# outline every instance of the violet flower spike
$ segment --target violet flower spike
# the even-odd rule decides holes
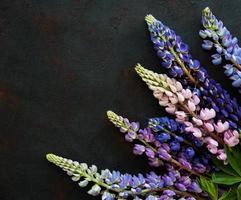
[[[101,195],[103,200],[125,199],[131,197],[134,199],[140,199],[146,196],[148,198],[153,195],[159,200],[159,195],[166,195],[178,198],[186,197],[203,200],[205,200],[197,194],[202,192],[199,185],[197,181],[189,178],[188,177],[188,182],[185,176],[181,176],[180,174],[178,178],[170,177],[166,174],[158,175],[152,171],[145,176],[141,174],[135,175],[133,176],[129,174],[122,174],[118,171],[111,171],[107,169],[103,170],[99,173],[97,167],[93,165],[90,167],[85,163],[81,163],[57,156],[53,154],[47,154],[46,158],[50,162],[56,165],[66,171],[69,176],[71,176],[73,181],[78,182],[80,187],[85,187],[92,183],[93,185],[88,192],[89,195],[96,196]],[[179,173],[171,168],[167,168],[168,172],[172,174]],[[185,190],[180,191],[180,185],[185,186]],[[172,184],[165,182],[168,179]],[[193,189],[195,184],[195,190]],[[158,196],[155,194],[158,192]]]
[[[140,142],[142,144],[135,144],[133,149],[133,153],[137,155],[141,155],[145,154],[147,157],[150,165],[156,167],[163,166],[164,162],[171,163],[185,171],[186,171],[199,177],[206,171],[205,165],[201,163],[195,163],[191,163],[187,165],[188,159],[182,155],[178,156],[176,148],[175,154],[170,150],[174,150],[179,143],[176,139],[170,144],[166,143],[161,143],[154,135],[149,127],[143,129],[136,129],[134,135],[136,135],[135,142]],[[128,119],[119,116],[112,111],[108,111],[107,114],[109,120],[121,130],[125,130],[127,136],[132,129],[130,125],[131,124]],[[179,161],[179,157],[185,160],[183,163]],[[203,166],[202,171],[198,166]],[[127,140],[125,135],[125,139],[130,142],[128,138]],[[135,141],[133,140],[131,142]]]
[[[225,75],[229,77],[232,81],[232,85],[237,88],[239,88],[239,92],[241,92],[241,49],[238,44],[238,39],[232,36],[229,30],[224,26],[222,21],[217,19],[213,14],[208,7],[203,10],[202,15],[202,24],[205,30],[200,30],[199,34],[205,43],[201,46],[206,50],[210,50],[214,48],[217,52],[211,56],[213,58],[212,63],[215,65],[221,65],[224,59],[226,63],[222,65],[225,70]]]

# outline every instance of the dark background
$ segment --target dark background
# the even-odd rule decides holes
[[[136,173],[150,170],[144,158],[134,156],[131,152],[131,145],[125,142],[119,131],[110,124],[106,117],[106,110],[110,109],[133,120],[144,122],[150,117],[159,116],[165,114],[145,85],[134,72],[133,67],[138,61],[145,66],[158,72],[163,72],[155,55],[144,20],[145,15],[151,13],[177,31],[190,46],[193,56],[200,59],[211,75],[225,87],[233,96],[240,97],[224,75],[222,68],[218,69],[211,65],[209,55],[200,48],[201,40],[197,34],[200,28],[201,10],[207,6],[211,7],[217,17],[223,20],[234,35],[241,38],[241,1],[229,1],[217,0],[213,1],[179,0],[145,0],[115,0],[41,0],[14,0],[10,1],[0,0],[0,200],[85,200],[99,199],[88,196],[85,189],[81,189],[62,171],[45,160],[45,154],[51,152],[69,158],[91,164],[95,164],[101,168],[118,169],[122,172]]]

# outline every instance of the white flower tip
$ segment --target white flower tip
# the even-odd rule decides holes
[[[150,14],[149,14],[145,16],[145,21],[146,21],[148,25],[152,24],[157,20]]]
[[[107,114],[108,118],[113,117],[115,115],[116,115],[113,111],[109,110],[108,109]]]
[[[56,159],[57,158],[59,157],[51,153],[50,153],[46,155],[46,159],[50,162],[54,162]]]
[[[210,8],[208,7],[206,7],[203,11],[204,14],[211,12]]]

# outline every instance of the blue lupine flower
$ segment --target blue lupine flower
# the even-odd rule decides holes
[[[162,143],[167,141],[170,140],[171,137],[170,134],[164,132],[162,133],[161,133],[155,138]]]
[[[231,34],[223,24],[223,22],[217,19],[213,14],[209,8],[204,8],[202,18],[202,23],[205,30],[200,30],[199,35],[204,39],[202,47],[206,50],[210,50],[214,46],[216,50],[217,54],[212,55],[213,59],[212,62],[214,65],[218,65],[222,63],[222,57],[229,63],[222,66],[226,69],[224,73],[232,80],[232,85],[237,88],[240,88],[238,92],[241,92],[241,75],[240,77],[241,69],[241,49],[238,44],[238,39],[232,36]]]
[[[192,159],[194,157],[195,153],[194,149],[192,147],[188,147],[185,151],[186,156],[188,159]]]
[[[170,148],[171,150],[177,152],[175,151],[179,151],[181,147],[180,142],[176,141],[178,140],[173,140],[175,141],[170,142]]]

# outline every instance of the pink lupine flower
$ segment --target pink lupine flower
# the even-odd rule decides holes
[[[217,146],[218,148],[218,142],[210,137],[206,137],[205,140],[205,141],[208,145],[207,146],[208,150],[213,154],[216,154],[218,150]]]
[[[176,85],[177,90],[180,91],[183,89],[182,84],[180,82],[176,81],[175,85]]]
[[[187,116],[185,112],[183,111],[176,111],[175,114],[177,118],[176,120],[180,122],[186,121],[185,120]]]
[[[194,103],[190,100],[188,100],[188,107],[191,112],[194,112],[196,109],[196,107]]]
[[[177,95],[179,102],[183,102],[185,100],[184,96],[180,93],[177,93]]]
[[[206,137],[205,139],[207,143],[218,147],[218,142],[212,138],[210,137]]]
[[[182,92],[182,94],[186,99],[190,99],[192,97],[192,93],[190,89],[183,89]]]
[[[178,88],[172,85],[169,86],[172,92],[175,93],[176,93],[178,89],[176,89]]]
[[[227,156],[223,149],[221,149],[217,151],[217,158],[220,160],[226,161],[227,160]]]
[[[216,115],[216,113],[214,109],[210,109],[204,108],[206,109],[202,109],[200,112],[200,118],[205,121],[209,120],[215,117]]]
[[[208,144],[207,147],[210,153],[211,151],[212,154],[216,154],[218,150],[217,147],[217,146],[210,144]]]
[[[165,94],[169,97],[173,96],[173,93],[171,91],[165,90]]]
[[[178,99],[177,96],[173,96],[169,98],[170,102],[173,104],[177,104],[178,103]]]
[[[169,100],[166,98],[165,100],[163,97],[163,100],[159,100],[159,105],[163,106],[167,106],[169,104]]]
[[[203,125],[203,121],[194,117],[192,119],[194,123],[198,126],[202,126]]]
[[[218,124],[214,124],[215,129],[217,133],[221,133],[229,129],[229,123],[227,122],[222,123],[220,119],[217,123]]]
[[[154,90],[153,95],[153,96],[159,100],[162,99],[163,95],[163,93],[159,90]]]
[[[193,100],[195,105],[198,105],[200,102],[200,100],[198,96],[197,95],[193,95]]]
[[[230,147],[236,146],[239,142],[239,133],[235,130],[233,131],[229,130],[225,132],[224,135],[224,140],[225,144],[226,144]]]
[[[176,110],[176,106],[175,106],[171,104],[169,104],[168,107],[165,108],[166,112],[171,113],[169,114],[174,114]]]
[[[202,137],[202,133],[200,129],[195,127],[192,126],[194,125],[187,127],[184,129],[188,132],[191,132],[195,137],[200,138]]]
[[[200,129],[197,128],[193,128],[193,135],[198,138],[201,138],[202,137],[202,133]]]
[[[204,123],[204,127],[210,132],[213,132],[214,130],[214,126],[210,123]]]

